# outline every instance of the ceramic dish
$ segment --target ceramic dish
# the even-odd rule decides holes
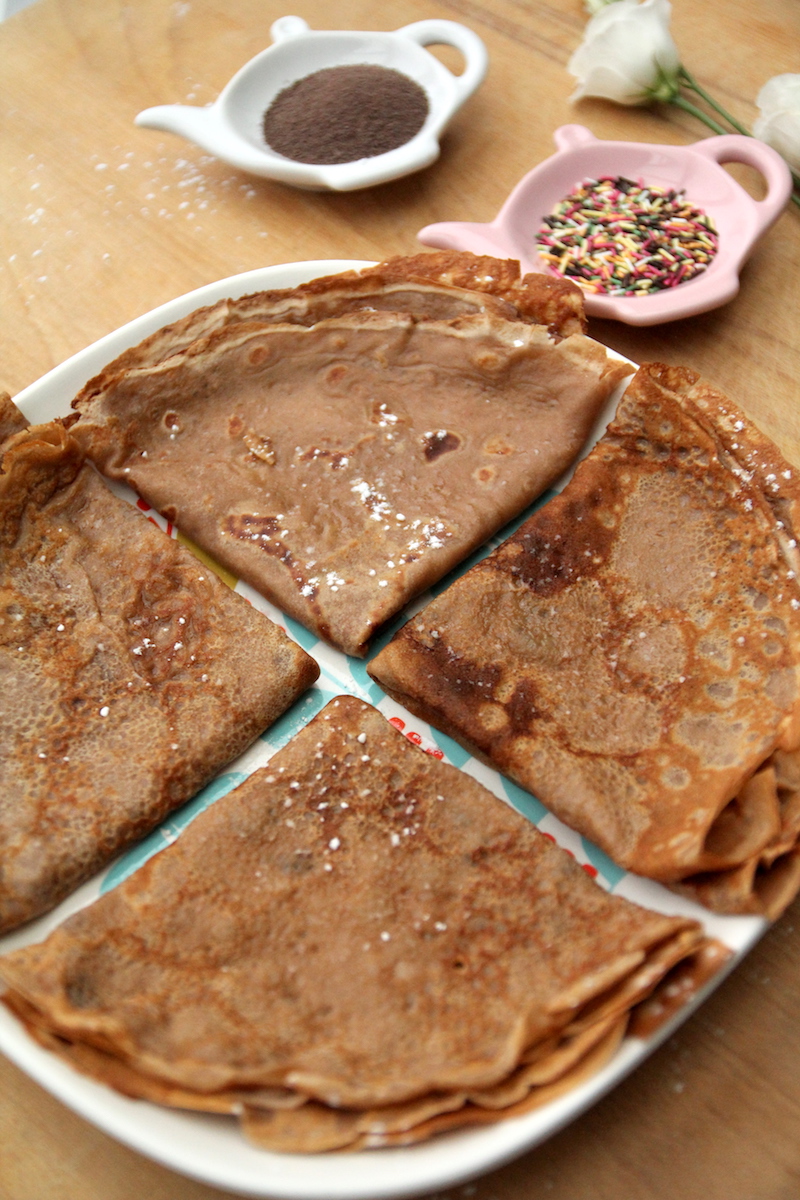
[[[274,44],[242,67],[210,107],[171,105],[149,108],[136,116],[137,125],[180,134],[220,159],[244,171],[308,189],[346,191],[376,185],[422,169],[439,158],[439,136],[454,114],[484,79],[488,57],[481,39],[465,26],[448,20],[422,20],[392,32],[314,31],[300,17],[286,16],[273,23],[270,31]],[[402,146],[382,154],[344,164],[318,165],[296,162],[270,150],[261,130],[263,115],[277,94],[293,83],[323,68],[366,63],[397,70],[417,83],[428,96],[429,113],[420,131]],[[456,47],[466,60],[463,73],[456,76],[423,47],[434,44]]]
[[[723,978],[723,971],[691,1002],[647,1041],[627,1037],[613,1060],[597,1075],[547,1106],[517,1118],[446,1135],[409,1148],[312,1155],[281,1155],[259,1150],[245,1141],[232,1118],[171,1110],[143,1101],[133,1101],[79,1074],[34,1043],[7,1010],[0,1006],[0,1050],[66,1105],[120,1141],[175,1170],[221,1189],[255,1197],[286,1197],[295,1200],[372,1200],[413,1195],[461,1183],[523,1153],[565,1126],[621,1080],[681,1024]],[[347,691],[375,705],[412,740],[471,775],[550,834],[607,888],[655,910],[693,915],[735,952],[728,965],[732,968],[763,933],[767,924],[758,917],[718,917],[646,880],[625,873],[593,845],[560,823],[540,802],[387,698],[366,674],[364,660],[347,659],[281,613],[240,581],[235,588],[280,624],[321,663],[319,683],[214,782],[139,844],[45,917],[0,939],[0,954],[41,939],[69,915],[115,885],[176,837],[197,812],[223,795],[263,763],[335,695]],[[165,324],[219,299],[259,290],[293,286],[309,279],[366,263],[319,261],[264,268],[209,285],[151,311],[82,351],[18,395],[16,401],[32,422],[67,414],[73,394],[116,355]],[[616,407],[619,391],[594,430],[597,438]],[[375,652],[408,616],[403,613],[375,647]],[[477,554],[487,553],[509,532],[507,528]]]
[[[791,173],[783,159],[765,143],[738,134],[706,138],[688,147],[599,140],[581,125],[565,125],[554,131],[557,152],[531,171],[516,186],[492,223],[446,222],[425,226],[417,236],[421,242],[432,247],[457,249],[519,259],[526,271],[547,272],[547,267],[536,251],[536,234],[547,214],[582,180],[603,175],[623,176],[649,185],[686,190],[686,198],[712,218],[719,235],[719,248],[707,271],[684,284],[640,297],[585,294],[587,314],[644,326],[697,315],[729,302],[739,291],[739,271],[761,235],[773,224],[787,203],[792,189]],[[766,180],[767,195],[757,202],[724,170],[722,163],[740,162],[756,168]]]

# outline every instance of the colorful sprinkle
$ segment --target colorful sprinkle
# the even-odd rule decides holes
[[[684,191],[650,186],[621,177],[605,176],[584,180],[546,216],[536,238],[538,252],[553,273],[570,278],[588,292],[615,296],[644,295],[685,283],[707,269],[718,248],[718,236],[711,218],[686,200]]]

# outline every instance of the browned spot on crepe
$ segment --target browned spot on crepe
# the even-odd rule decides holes
[[[686,370],[655,365],[639,370],[614,421],[562,494],[538,512],[492,556],[475,567],[408,624],[370,666],[375,679],[410,709],[465,743],[540,797],[551,809],[632,871],[666,881],[721,911],[758,912],[776,916],[800,885],[800,773],[797,750],[800,739],[800,597],[796,535],[800,496],[794,470],[735,406]]]
[[[203,1111],[240,1113],[249,1136],[274,1149],[308,1152],[418,1140],[445,1127],[497,1119],[549,1098],[598,1068],[618,1045],[629,1012],[674,964],[703,942],[696,922],[654,914],[602,891],[567,854],[473,780],[412,745],[370,706],[344,695],[333,701],[260,771],[196,819],[174,844],[47,939],[0,959],[7,1003],[42,1043],[81,1070],[135,1096]]]
[[[145,834],[235,757],[317,677],[317,665],[273,624],[218,581],[209,570],[130,505],[114,496],[85,461],[76,443],[59,422],[15,433],[0,446],[0,931],[45,912],[129,844]]]
[[[575,328],[574,295],[518,279],[506,264],[467,255],[421,256],[438,268],[425,278],[417,258],[395,261],[376,270],[331,277],[286,293],[270,293],[200,311],[125,353],[86,387],[73,404],[81,416],[74,433],[105,475],[127,482],[160,511],[170,511],[183,533],[297,620],[348,653],[362,655],[370,639],[406,602],[437,580],[542,492],[574,460],[613,387],[628,371],[579,331],[560,336],[534,320],[552,317],[549,302],[567,296],[567,308],[555,322],[564,333]],[[456,278],[469,280],[471,288],[453,286]]]

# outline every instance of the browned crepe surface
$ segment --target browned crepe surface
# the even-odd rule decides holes
[[[652,366],[640,369],[604,438],[579,468],[564,493],[534,515],[514,536],[407,624],[370,666],[374,679],[412,710],[464,742],[541,798],[562,819],[595,841],[627,869],[672,883],[721,911],[780,912],[800,885],[796,844],[800,820],[799,733],[800,597],[796,535],[799,493],[794,470],[733,404],[683,369]]]
[[[654,914],[602,891],[567,854],[469,777],[416,749],[370,706],[344,695],[331,703],[261,770],[198,817],[174,844],[93,905],[71,918],[44,942],[0,959],[0,975],[10,988],[8,1002],[40,1039],[75,1065],[129,1093],[206,1111],[245,1111],[259,1143],[282,1149],[323,1149],[346,1144],[380,1144],[390,1133],[409,1141],[436,1131],[449,1112],[447,1124],[498,1118],[543,1089],[613,1052],[630,1008],[703,939],[696,922]]]
[[[125,846],[145,834],[235,757],[317,677],[317,665],[270,621],[219,582],[210,571],[130,505],[114,496],[89,465],[60,422],[16,433],[4,443],[0,481],[0,930],[6,930],[48,910]]]
[[[362,277],[351,274],[309,286],[299,302],[347,313],[304,325],[264,319],[274,301],[240,311],[205,313],[130,353],[128,370],[113,364],[74,401],[82,417],[72,429],[100,469],[111,478],[125,480],[208,553],[318,635],[350,654],[363,655],[370,638],[414,596],[436,581],[543,491],[576,457],[606,399],[627,368],[607,358],[605,350],[579,333],[558,339],[495,295],[425,284],[422,315],[390,309],[392,304],[408,306],[409,284],[391,284],[381,275],[369,277],[368,310],[348,312],[352,289],[366,287]],[[443,312],[463,311],[447,319],[425,314],[443,290]]]

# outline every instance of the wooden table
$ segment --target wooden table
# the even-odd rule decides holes
[[[352,0],[348,5],[306,0],[301,12],[313,28],[394,28],[432,15],[464,21],[486,41],[491,63],[487,81],[454,121],[437,165],[416,176],[370,191],[339,195],[304,193],[238,173],[176,137],[133,127],[136,111],[161,102],[210,102],[237,68],[269,42],[269,24],[286,10],[274,0],[42,0],[0,25],[0,218],[3,248],[0,263],[0,384],[13,394],[62,360],[131,318],[194,287],[250,268],[304,258],[378,258],[417,250],[416,230],[443,219],[490,220],[515,182],[552,150],[551,132],[560,124],[580,120],[601,137],[684,144],[707,133],[679,110],[624,109],[602,102],[569,103],[573,83],[564,68],[587,19],[579,0]],[[557,1137],[514,1163],[446,1196],[493,1200],[792,1200],[800,1194],[800,1023],[796,1019],[800,949],[797,903],[693,1019],[620,1088]],[[717,313],[647,331],[593,321],[591,334],[638,361],[657,359],[695,367],[738,401],[796,464],[800,464],[798,281],[800,274],[800,211],[789,209],[744,269],[740,297]],[[198,1200],[223,1193],[186,1180],[129,1152],[64,1108],[5,1060],[0,1059],[0,1197],[4,1200]],[[743,123],[753,123],[755,95],[768,76],[796,70],[800,20],[795,0],[676,0],[672,27],[687,66]],[[757,193],[759,183],[737,168],[737,178]]]

